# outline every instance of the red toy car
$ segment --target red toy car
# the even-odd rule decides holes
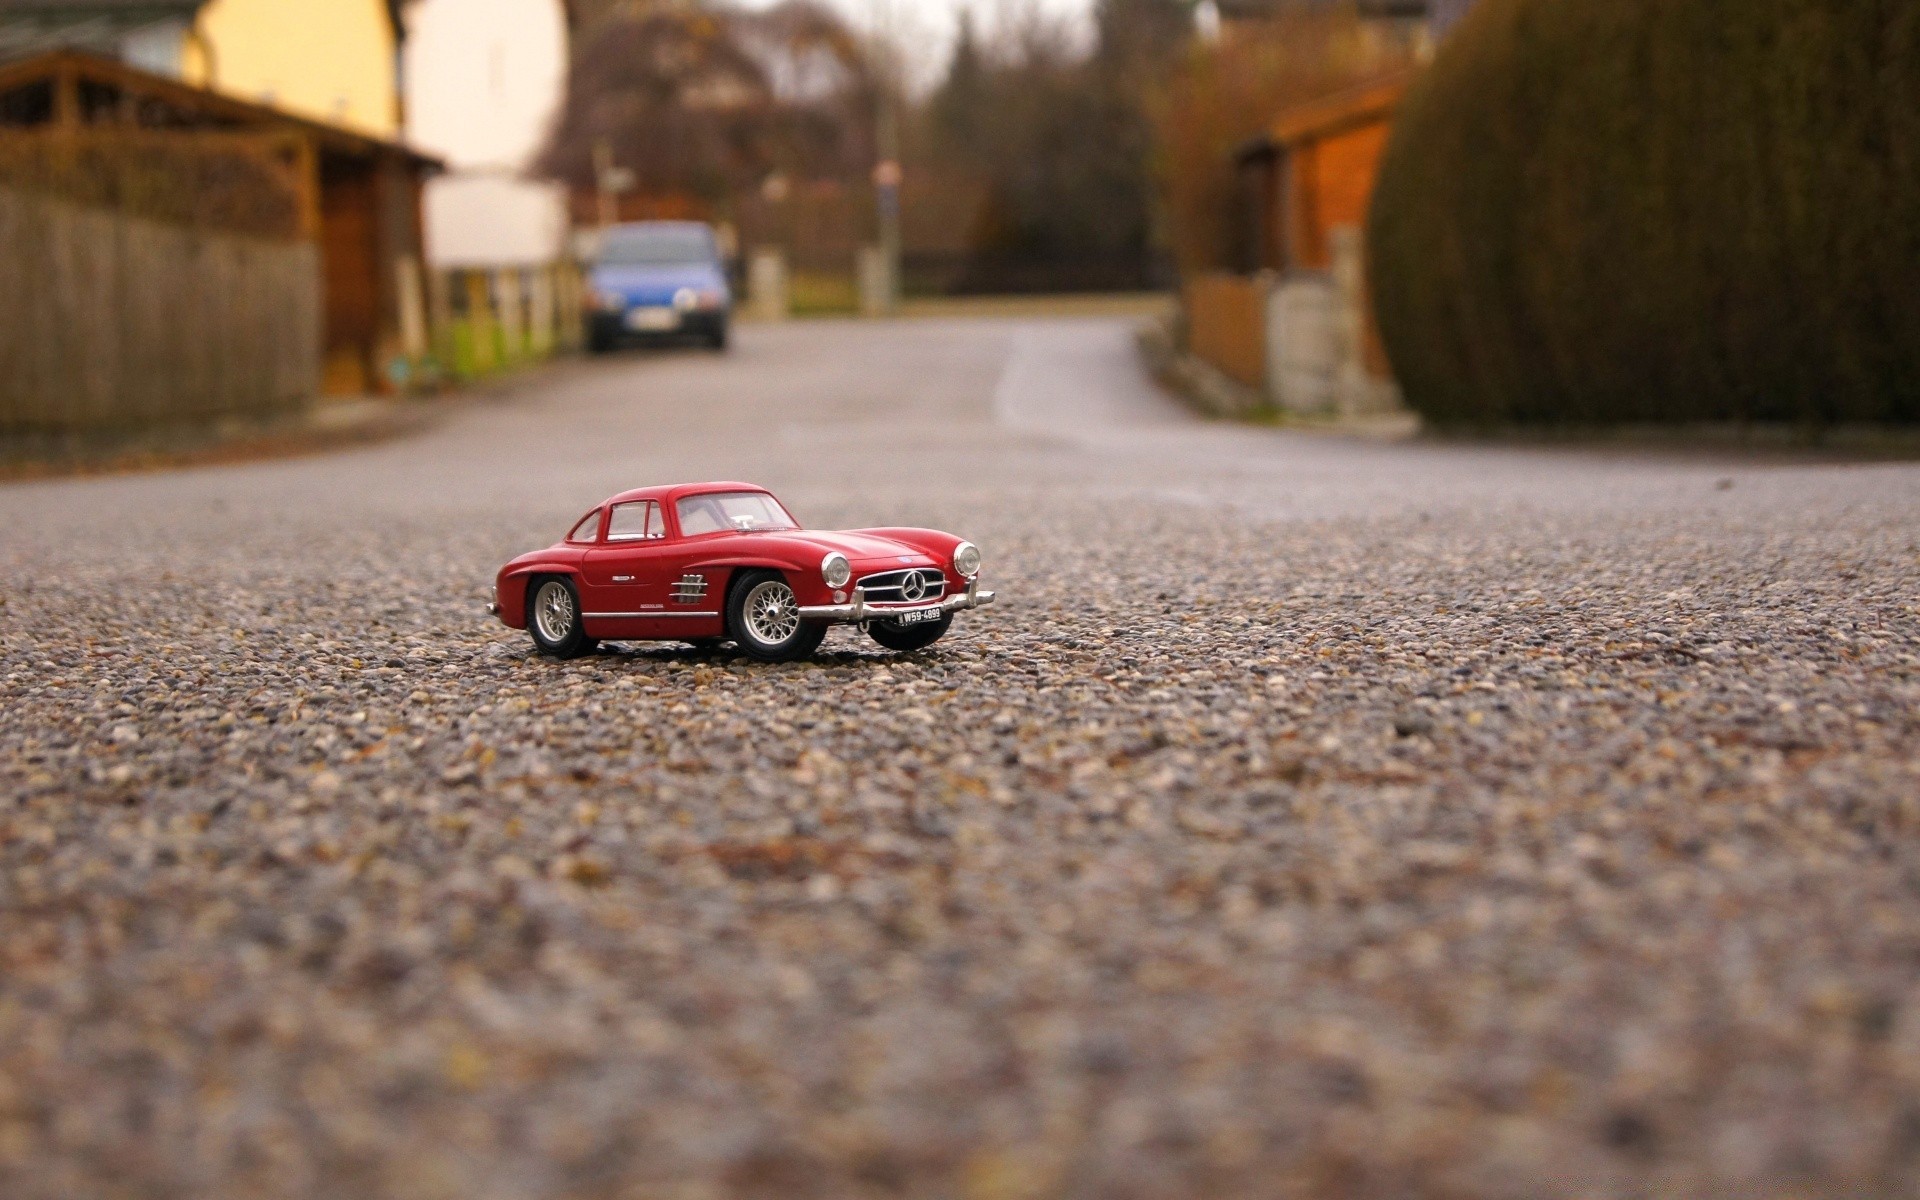
[[[765,661],[789,661],[813,653],[832,624],[857,624],[884,648],[909,652],[933,644],[948,630],[955,612],[992,603],[996,594],[979,589],[980,553],[974,545],[953,535],[927,529],[893,528],[830,532],[803,530],[771,492],[749,483],[715,482],[638,489],[616,495],[582,517],[561,543],[511,560],[498,574],[492,611],[509,627],[527,629],[540,652],[565,659],[591,651],[602,640],[678,640],[700,645],[730,639],[746,654]]]

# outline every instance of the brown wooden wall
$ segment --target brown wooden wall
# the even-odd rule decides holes
[[[378,374],[376,354],[381,331],[382,281],[379,270],[376,173],[371,159],[326,156],[322,162],[320,194],[320,251],[324,283],[324,390],[338,395],[370,391]]]
[[[1279,217],[1286,227],[1287,267],[1324,271],[1332,267],[1331,231],[1344,225],[1363,229],[1380,161],[1390,132],[1386,119],[1357,124],[1324,137],[1299,142],[1289,150],[1290,187],[1284,192]]]
[[[0,188],[0,273],[19,301],[0,305],[0,435],[13,440],[130,433],[154,427],[272,416],[300,409],[315,393],[319,367],[320,287],[318,256],[312,243],[192,228],[70,202],[41,193]]]
[[[388,365],[424,347],[418,285],[422,268],[421,184],[435,163],[402,147],[129,68],[111,60],[63,52],[0,66],[0,186],[215,234],[245,234],[310,242],[321,266],[324,392],[359,393],[389,390]]]
[[[402,262],[410,259],[415,273],[422,265],[421,185],[417,173],[395,155],[349,156],[322,152],[320,163],[320,248],[325,284],[325,365],[323,390],[329,394],[359,394],[390,390],[385,365],[403,353],[401,290]]]
[[[1251,387],[1262,387],[1266,376],[1265,285],[1262,279],[1215,272],[1193,278],[1184,283],[1183,304],[1188,323],[1188,350],[1236,381]]]

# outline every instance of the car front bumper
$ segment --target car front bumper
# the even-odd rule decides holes
[[[818,606],[803,606],[798,610],[803,620],[819,622],[859,624],[875,620],[890,620],[910,612],[937,611],[946,614],[994,604],[996,592],[980,590],[976,579],[969,582],[965,591],[928,604],[914,605],[868,605],[862,588],[854,588],[850,603]]]
[[[705,309],[674,310],[670,319],[659,324],[635,325],[628,317],[634,309],[611,310],[607,309],[594,310],[588,316],[592,332],[603,340],[665,338],[693,335],[710,335],[725,329],[729,321],[730,310],[724,307]],[[646,306],[657,310],[665,306]]]

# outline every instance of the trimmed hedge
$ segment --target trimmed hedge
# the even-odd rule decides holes
[[[1411,404],[1437,424],[1669,422],[1912,422],[1920,419],[1920,4],[1906,0],[1480,0],[1406,99],[1382,165],[1369,223],[1370,282],[1384,344]]]

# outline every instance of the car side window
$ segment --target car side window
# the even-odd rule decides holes
[[[600,510],[596,508],[579,522],[567,536],[567,540],[571,542],[591,542],[595,540],[600,515]]]
[[[607,538],[608,542],[659,539],[666,535],[659,504],[654,501],[641,501],[615,505],[612,509]]]

